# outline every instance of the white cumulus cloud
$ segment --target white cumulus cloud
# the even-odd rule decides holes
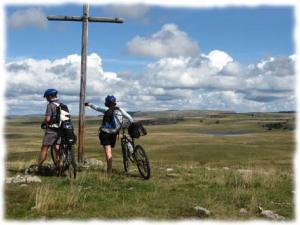
[[[261,64],[265,59],[254,65],[248,66],[243,66],[231,59],[227,61],[227,63],[221,71],[218,65],[212,67],[212,60],[207,56],[203,54],[201,56],[193,57],[163,58],[156,62],[148,65],[144,79],[140,81],[149,87],[156,87],[152,90],[154,95],[158,95],[157,93],[178,99],[178,92],[187,93],[191,96],[211,96],[212,99],[205,98],[200,102],[196,97],[193,102],[197,102],[202,106],[203,100],[207,106],[214,105],[223,109],[230,106],[234,109],[243,111],[251,108],[253,111],[267,109],[272,102],[278,102],[278,109],[282,101],[290,101],[284,105],[294,109],[295,105],[294,99],[288,98],[294,95],[294,85],[295,81],[294,66],[294,61],[289,57],[268,59],[263,69],[261,68]],[[216,97],[226,99],[227,103],[223,106]],[[177,89],[177,95],[173,94],[169,91]],[[248,107],[244,106],[247,102]],[[231,104],[228,103],[231,98]],[[191,95],[188,91],[192,91]]]
[[[230,62],[234,61],[233,60],[226,52],[218,50],[212,50],[208,55],[209,60],[210,58],[210,64],[215,67],[219,69],[220,70],[226,65]]]
[[[295,73],[294,69],[295,57],[276,57],[263,59],[256,64],[242,65],[232,59],[226,61],[221,70],[217,65],[213,66],[213,59],[203,53],[193,57],[170,57],[162,58],[148,65],[143,73],[137,74],[124,74],[103,70],[101,57],[94,53],[88,56],[87,95],[87,100],[97,104],[102,104],[106,95],[112,94],[116,96],[120,105],[129,110],[152,110],[175,109],[208,109],[233,110],[241,112],[250,111],[272,111],[295,110]],[[80,56],[75,54],[54,60],[47,60],[25,59],[6,62],[6,76],[7,80],[6,99],[9,114],[25,114],[32,113],[39,114],[43,113],[46,102],[43,98],[43,92],[48,88],[55,88],[59,90],[61,100],[70,106],[72,114],[78,112],[80,82]]]
[[[199,48],[196,41],[190,39],[186,33],[182,31],[174,24],[165,24],[161,29],[161,30],[153,34],[149,37],[143,37],[137,36],[127,43],[127,47],[126,49],[129,54],[148,57],[160,58],[164,57],[193,56],[197,55],[199,52]]]
[[[28,27],[34,27],[38,28],[43,29],[47,28],[47,19],[45,14],[42,9],[36,8],[28,8],[30,9],[16,11],[9,16],[8,21],[9,26],[15,29],[20,29]]]
[[[6,90],[7,101],[11,114],[15,110],[21,110],[24,105],[28,104],[28,101],[24,101],[24,98],[31,99],[30,96],[35,96],[34,100],[39,103],[40,107],[46,102],[42,97],[44,91],[48,88],[54,88],[58,89],[62,99],[72,106],[72,108],[77,110],[79,97],[80,79],[80,66],[81,56],[74,54],[60,59],[52,60],[41,60],[29,59],[13,61],[6,64],[7,76],[7,92]],[[118,91],[119,87],[123,86],[122,79],[118,77],[116,73],[103,71],[101,58],[96,54],[92,54],[88,56],[87,94],[90,100],[97,100],[98,103],[101,97],[103,99],[105,95],[115,93],[118,97],[122,96],[122,90]],[[34,107],[27,107],[31,112],[36,110],[36,114],[41,110]]]
[[[108,5],[104,7],[104,11],[114,17],[121,17],[125,19],[144,19],[150,8],[148,5],[142,4],[111,4],[113,5]]]

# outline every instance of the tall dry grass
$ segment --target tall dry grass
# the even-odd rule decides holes
[[[31,165],[36,164],[36,160],[32,160],[28,161],[16,160],[18,161],[11,161],[5,162],[5,164],[6,170],[19,171],[25,168],[27,168]]]
[[[44,184],[46,185],[41,185],[36,188],[36,192],[34,193],[35,197],[35,205],[34,209],[40,213],[45,213],[49,211],[50,210],[69,210],[73,209],[78,206],[80,198],[81,198],[81,191],[82,187],[80,186],[76,186],[71,184],[68,189],[65,189],[58,191],[52,188],[49,184]]]

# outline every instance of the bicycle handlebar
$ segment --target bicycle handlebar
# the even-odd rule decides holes
[[[46,129],[48,126],[48,124],[44,122],[42,122],[41,127],[41,129]]]

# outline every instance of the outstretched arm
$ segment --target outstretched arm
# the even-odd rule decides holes
[[[133,122],[133,118],[124,110],[125,109],[119,108],[124,117],[126,117],[130,122],[131,124]]]
[[[91,103],[85,103],[85,106],[88,106],[96,111],[100,112],[105,113],[105,111],[108,109],[100,107],[95,105]]]

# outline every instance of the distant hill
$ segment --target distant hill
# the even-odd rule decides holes
[[[294,113],[295,115],[296,111],[280,111],[277,113]]]
[[[237,112],[231,111],[227,111],[209,110],[168,110],[164,111],[152,111],[140,112],[142,111],[135,112],[131,112],[129,113],[135,117],[143,117],[162,118],[189,117],[198,117],[210,115],[230,114],[234,114]]]
[[[135,117],[154,118],[176,118],[191,117],[195,117],[212,116],[210,117],[234,114],[255,115],[258,116],[266,114],[294,114],[297,112],[295,111],[289,111],[267,112],[250,112],[238,113],[234,111],[211,110],[166,110],[164,111],[129,111],[128,113],[133,116]],[[7,115],[6,118],[9,119],[16,118],[29,117],[27,118],[33,117],[31,118],[43,117],[43,115],[41,114],[32,114],[28,115]],[[76,115],[71,116],[75,119],[79,116],[77,115]],[[87,115],[87,117],[93,117],[95,116]]]

